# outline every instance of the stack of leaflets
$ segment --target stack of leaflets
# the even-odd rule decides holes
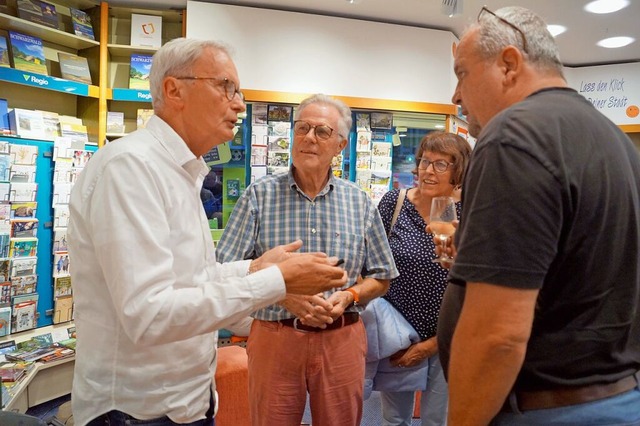
[[[11,67],[10,60],[10,53],[9,55],[7,40],[5,36],[0,35],[0,67]]]

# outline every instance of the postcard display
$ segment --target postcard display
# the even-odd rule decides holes
[[[91,153],[84,150],[84,142],[62,137],[56,138],[56,144],[62,146],[54,151],[52,142],[4,136],[0,136],[0,258],[0,336],[19,332],[60,322],[71,320],[71,291],[69,275],[70,266],[66,249],[66,227],[68,219],[68,201],[72,183]],[[53,173],[52,157],[59,153],[55,169]]]
[[[355,116],[356,128],[356,141],[352,150],[351,158],[356,160],[351,162],[355,165],[355,174],[354,179],[357,185],[371,196],[376,205],[385,193],[390,190],[392,158],[392,113],[363,113],[357,112]]]
[[[267,174],[284,173],[288,171],[290,163],[290,152],[291,144],[293,107],[284,105],[272,105],[256,103],[251,105],[251,158],[250,162],[251,168],[251,182]]]

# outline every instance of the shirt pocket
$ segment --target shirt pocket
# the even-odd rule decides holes
[[[339,232],[333,232],[328,235],[327,241],[329,242],[327,251],[327,255],[337,257],[344,260],[344,269],[348,271],[350,283],[354,282],[357,277],[360,273],[364,265],[365,243],[365,238],[361,235]]]

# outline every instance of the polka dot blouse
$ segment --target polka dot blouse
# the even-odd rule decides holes
[[[436,335],[437,321],[440,307],[447,284],[447,270],[431,260],[436,257],[432,234],[427,234],[425,230],[426,224],[412,202],[406,197],[393,229],[389,234],[389,228],[399,194],[399,190],[392,190],[383,196],[378,206],[389,240],[390,245],[396,265],[400,275],[391,281],[390,288],[384,297],[402,314],[418,333],[423,341]],[[460,203],[457,203],[458,218],[460,216]]]

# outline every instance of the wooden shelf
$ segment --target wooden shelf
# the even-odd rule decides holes
[[[11,30],[26,33],[40,38],[44,41],[64,46],[78,50],[99,46],[100,42],[77,36],[73,34],[32,22],[10,15],[0,13],[0,27],[7,30]]]
[[[158,49],[154,47],[140,46],[136,46],[117,44],[108,44],[108,48],[109,52],[112,56],[129,56],[133,53],[140,53],[153,55]]]
[[[24,85],[41,89],[64,93],[77,96],[81,96],[95,98],[99,98],[99,88],[95,86],[63,79],[5,67],[0,67],[0,81]]]

